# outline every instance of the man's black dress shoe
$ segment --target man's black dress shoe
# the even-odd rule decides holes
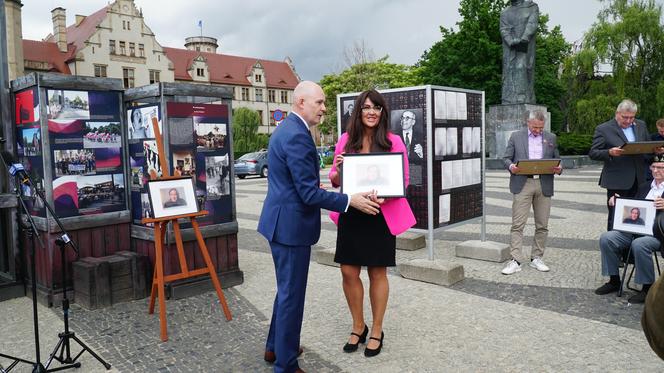
[[[620,287],[620,283],[616,284],[609,282],[608,282],[603,285],[595,290],[595,294],[599,295],[603,295],[618,291]]]
[[[629,298],[628,297],[628,302],[634,304],[640,304],[644,303],[647,295],[647,291],[639,291],[639,292]]]
[[[359,343],[365,343],[369,330],[367,325],[366,324],[364,330],[361,335],[357,334],[358,333],[351,332],[351,335],[355,335],[359,338],[357,343],[353,344],[349,343],[346,343],[343,348],[344,353],[345,352],[353,352],[357,350],[358,348]]]
[[[274,363],[276,360],[276,356],[275,352],[271,351],[265,351],[264,356],[264,360],[269,363]],[[299,356],[303,353],[303,349],[301,346],[298,351],[298,356]]]
[[[378,355],[381,351],[383,345],[384,333],[385,332],[381,332],[381,338],[379,339],[374,337],[370,337],[369,339],[373,339],[379,341],[379,345],[378,348],[374,349],[369,349],[371,348],[366,347],[364,353],[365,357],[372,357]]]

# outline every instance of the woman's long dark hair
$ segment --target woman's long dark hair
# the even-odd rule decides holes
[[[385,152],[391,150],[392,144],[388,137],[389,129],[389,109],[384,99],[381,94],[374,90],[368,90],[361,93],[356,100],[354,104],[354,109],[346,127],[349,139],[345,146],[344,151],[348,153],[356,153],[361,151],[365,127],[362,121],[362,108],[367,98],[376,106],[382,107],[377,128],[374,132],[371,144],[370,152]]]

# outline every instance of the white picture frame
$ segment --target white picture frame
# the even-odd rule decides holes
[[[189,177],[181,177],[183,178],[161,179],[150,180],[148,183],[148,189],[153,218],[162,218],[193,213],[198,212],[198,206],[195,194],[194,187],[193,178]]]
[[[634,234],[648,235],[653,236],[652,229],[656,214],[656,209],[652,200],[625,198],[615,198],[613,229],[616,230]],[[632,215],[633,211],[638,211],[636,218]]]
[[[341,168],[341,193],[352,194],[376,190],[378,197],[405,197],[404,162],[404,157],[403,153],[365,153],[361,154],[345,154],[343,164]]]

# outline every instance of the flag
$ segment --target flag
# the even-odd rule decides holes
[[[203,23],[202,20],[199,20],[198,23],[198,27],[202,27]]]

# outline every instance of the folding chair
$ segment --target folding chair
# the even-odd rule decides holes
[[[621,283],[618,293],[618,296],[621,297],[626,283],[627,284],[627,288],[634,291],[638,291],[641,289],[634,288],[629,285],[631,279],[634,273],[635,269],[635,261],[634,256],[632,252],[631,245],[624,263],[623,272]],[[661,244],[659,250],[654,251],[652,253],[655,259],[658,275],[661,275],[661,271],[658,259],[657,251],[664,257],[663,248]],[[627,271],[629,265],[632,265],[631,271],[628,277],[626,277]]]

